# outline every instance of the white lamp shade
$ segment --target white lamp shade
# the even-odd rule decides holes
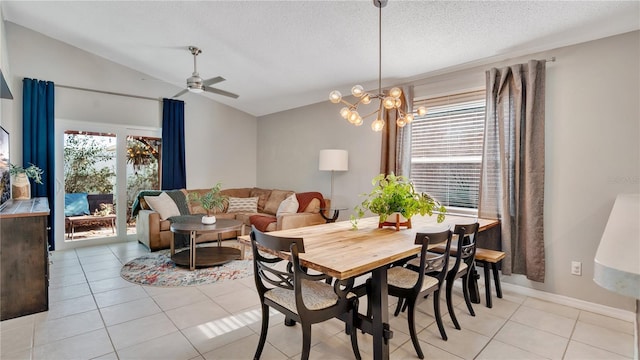
[[[328,171],[348,171],[348,153],[346,150],[330,149],[320,150],[319,159],[319,170]]]

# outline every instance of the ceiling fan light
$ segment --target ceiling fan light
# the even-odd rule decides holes
[[[188,90],[193,93],[202,93],[204,90],[202,88],[196,87],[189,87]]]

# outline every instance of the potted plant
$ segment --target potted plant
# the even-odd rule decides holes
[[[10,164],[10,175],[14,177],[12,184],[12,190],[13,198],[17,200],[26,200],[31,198],[31,188],[29,178],[34,180],[35,183],[42,184],[42,178],[43,170],[31,163],[27,168],[13,164]]]
[[[368,194],[361,194],[366,197],[362,202],[354,208],[355,214],[351,216],[351,221],[354,228],[357,228],[357,220],[363,217],[366,209],[379,216],[379,227],[393,225],[398,231],[401,225],[411,228],[410,218],[416,214],[432,216],[434,211],[438,211],[438,224],[444,220],[445,207],[439,204],[439,202],[426,193],[422,193],[416,192],[412,183],[406,178],[402,176],[397,176],[392,173],[388,175],[380,174],[373,178],[372,183],[374,187]],[[394,218],[388,218],[393,214]]]
[[[201,195],[197,192],[193,192],[189,193],[189,200],[200,203],[202,207],[207,211],[207,215],[202,217],[202,224],[214,224],[216,221],[214,214],[216,210],[221,211],[224,209],[224,201],[228,198],[220,193],[221,187],[221,183],[217,183],[211,190]]]

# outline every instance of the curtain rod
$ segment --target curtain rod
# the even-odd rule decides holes
[[[58,87],[76,90],[92,92],[105,94],[119,96],[135,98],[146,100],[157,101],[161,103],[162,99],[155,98],[136,95],[127,94],[115,92],[99,90],[86,88],[77,87],[64,85],[60,85],[56,83],[54,87]]]

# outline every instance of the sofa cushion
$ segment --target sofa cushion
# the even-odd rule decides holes
[[[272,216],[275,221],[276,217],[273,215],[269,215],[262,213],[255,212],[253,213],[237,213],[236,216],[236,220],[243,222],[246,225],[250,227],[251,225],[250,217],[255,215],[268,216]]]
[[[272,190],[266,203],[263,212],[269,214],[274,215],[276,214],[281,203],[287,198],[295,192],[283,190]]]
[[[302,212],[317,213],[321,212],[320,211],[321,206],[320,205],[320,200],[316,198],[314,198],[309,204]]]
[[[291,213],[297,213],[299,205],[297,198],[295,194],[291,194],[291,195],[281,202],[276,212],[276,216],[278,217],[282,215],[282,214]]]
[[[224,189],[220,191],[221,194],[230,197],[240,197],[244,198],[252,196],[250,195],[252,188],[233,188],[231,189]]]
[[[248,212],[253,213],[258,212],[258,197],[241,198],[229,197],[228,200],[228,207],[227,212],[231,213],[234,212],[244,212],[242,213]]]
[[[160,231],[170,231],[171,220],[160,220]]]
[[[258,212],[264,212],[265,205],[270,195],[271,191],[272,190],[266,189],[256,188],[252,188],[250,193],[250,197],[257,197],[259,198],[258,203]]]
[[[161,219],[164,220],[168,219],[169,217],[181,215],[178,207],[175,202],[166,192],[162,192],[159,196],[144,196],[145,200],[152,210],[160,214]]]

